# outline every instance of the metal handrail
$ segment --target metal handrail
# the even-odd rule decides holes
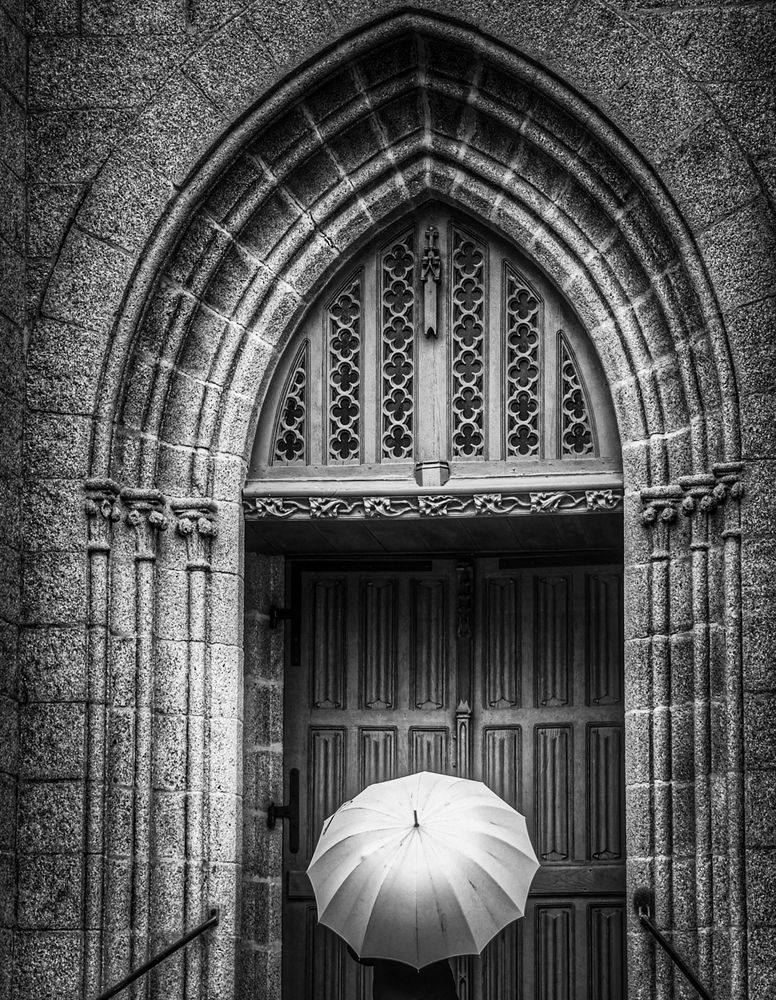
[[[634,908],[641,924],[656,940],[683,974],[694,989],[703,1000],[713,1000],[712,996],[702,985],[689,967],[652,921],[651,916],[654,897],[651,891],[646,889],[636,890],[633,898]]]
[[[210,928],[218,925],[220,920],[220,911],[218,907],[213,907],[210,912],[210,916],[206,920],[189,931],[176,941],[148,960],[98,997],[98,1000],[109,1000],[160,963]]]

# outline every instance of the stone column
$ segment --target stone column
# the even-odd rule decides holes
[[[131,965],[134,969],[149,957],[149,873],[151,838],[152,760],[152,722],[155,657],[154,652],[156,599],[155,566],[159,533],[167,528],[168,521],[163,512],[164,499],[159,492],[126,488],[120,494],[127,510],[126,525],[134,538],[135,590],[135,631],[134,748],[132,858],[131,887]],[[133,996],[145,995],[145,985],[139,984],[133,987]]]
[[[188,635],[187,642],[186,785],[184,896],[184,925],[188,928],[202,921],[208,902],[207,887],[208,829],[208,775],[209,665],[208,580],[210,572],[210,546],[216,531],[214,520],[215,502],[206,498],[172,500],[171,507],[176,516],[176,532],[185,542],[186,556]],[[200,947],[188,948],[184,958],[185,980],[184,997],[188,1000],[201,1000],[205,978],[204,949]]]
[[[748,981],[745,848],[746,840],[743,665],[742,654],[741,521],[740,505],[745,492],[739,477],[744,469],[741,463],[716,464],[713,471],[719,480],[714,496],[725,506],[722,520],[724,620],[724,662],[721,688],[727,723],[725,745],[718,789],[727,802],[726,829],[722,838],[727,848],[727,857],[721,860],[729,881],[728,895],[729,961],[725,966],[728,977],[727,995],[745,999],[748,995]]]
[[[716,507],[713,491],[716,481],[713,475],[698,475],[679,479],[685,495],[680,508],[690,523],[690,539],[692,590],[692,635],[693,639],[692,728],[694,793],[694,833],[695,865],[694,924],[682,929],[688,931],[695,930],[695,934],[685,933],[677,938],[677,944],[710,984],[713,971],[714,885],[713,879],[712,817],[712,700],[714,693],[712,673],[711,648],[710,565],[711,529],[710,519]]]
[[[109,606],[109,564],[113,527],[121,515],[117,502],[119,487],[110,480],[87,480],[85,510],[88,526],[88,557],[86,756],[84,872],[84,911],[83,992],[87,998],[98,994],[102,985],[104,847],[105,837],[105,763]]]
[[[676,584],[672,564],[671,536],[678,516],[677,509],[682,494],[678,486],[669,485],[642,491],[642,501],[645,505],[641,520],[650,533],[649,567],[646,581],[648,595],[644,600],[646,607],[646,631],[649,637],[649,679],[651,683],[651,705],[648,710],[648,719],[641,713],[638,730],[641,739],[647,740],[652,757],[643,746],[638,754],[641,762],[639,778],[651,784],[651,796],[645,796],[641,804],[646,807],[651,798],[651,818],[643,813],[631,821],[651,826],[650,837],[645,829],[640,837],[641,849],[651,852],[651,872],[644,868],[642,875],[651,878],[651,887],[654,891],[656,918],[663,927],[672,926],[674,909],[673,780],[672,741],[672,657],[676,646],[672,633],[676,617],[671,603]],[[640,996],[667,1000],[673,995],[671,967],[663,956],[656,955],[652,983],[642,983]],[[641,952],[645,947],[642,940],[637,946]]]

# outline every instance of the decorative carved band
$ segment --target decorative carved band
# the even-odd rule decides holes
[[[740,502],[744,495],[744,487],[739,477],[743,467],[742,463],[721,463],[714,466],[711,473],[680,477],[678,483],[648,488],[641,490],[642,512],[642,522],[645,527],[652,529],[653,559],[665,559],[669,557],[669,536],[673,527],[678,527],[681,522],[680,514],[691,523],[691,548],[707,548],[710,542],[710,528],[715,522],[714,514],[731,501]],[[740,515],[735,514],[734,525],[726,524],[723,537],[730,534],[740,534]]]
[[[689,518],[698,513],[711,515],[729,499],[740,501],[744,495],[744,487],[738,476],[744,466],[740,463],[726,463],[714,466],[712,474],[697,475],[680,478],[678,484],[646,488],[640,492],[643,506],[642,521],[645,526],[651,526],[659,522],[666,525],[676,523],[679,513]]]
[[[243,499],[243,508],[246,518],[279,520],[321,518],[359,519],[364,518],[401,518],[450,516],[507,515],[519,513],[547,513],[577,511],[610,511],[622,508],[623,494],[618,490],[578,490],[576,491],[441,495],[341,497],[249,497]]]
[[[86,498],[84,508],[88,523],[90,551],[110,551],[113,525],[124,525],[134,534],[136,559],[151,560],[155,558],[158,536],[172,524],[179,536],[185,540],[190,562],[207,566],[207,543],[218,533],[215,521],[217,506],[210,498],[176,498],[167,502],[162,492],[128,487],[122,489],[112,481],[91,479],[85,483]]]

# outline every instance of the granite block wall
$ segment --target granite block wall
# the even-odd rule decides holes
[[[278,763],[275,737],[246,738],[241,780],[235,757],[240,708],[216,704],[201,713],[174,699],[204,641],[211,678],[240,669],[239,495],[259,388],[296,301],[343,247],[408,191],[398,184],[364,192],[347,213],[324,220],[343,190],[358,185],[364,150],[356,135],[325,142],[268,205],[273,167],[292,145],[302,157],[313,119],[336,132],[339,110],[403,67],[365,67],[309,104],[311,116],[240,156],[249,136],[238,127],[259,105],[277,113],[280,88],[287,106],[309,59],[337,74],[354,46],[348,36],[405,5],[344,0],[280,3],[237,0],[4,0],[0,7],[0,344],[0,481],[5,511],[0,530],[0,995],[79,997],[138,952],[129,939],[163,941],[198,903],[180,901],[186,850],[181,844],[180,748],[207,713],[216,754],[207,766],[215,820],[232,846],[241,789],[245,817],[258,820]],[[422,8],[442,26],[456,19],[528,57],[576,91],[613,124],[625,150],[636,149],[684,223],[709,293],[702,330],[683,317],[697,397],[705,401],[709,466],[736,425],[742,470],[740,582],[718,574],[716,599],[739,603],[741,629],[724,640],[741,652],[741,717],[730,720],[745,776],[745,917],[749,997],[773,994],[776,921],[766,905],[776,878],[773,615],[776,340],[776,116],[774,3],[516,1],[495,12],[490,3],[430,0]],[[143,500],[130,495],[117,506],[121,538],[108,569],[104,537],[120,487],[162,487],[159,511],[179,525],[169,500],[210,495],[221,507],[219,534],[208,538],[207,639],[190,636],[189,587],[203,584],[182,553],[184,535],[169,533],[147,561],[125,519]],[[650,482],[650,463],[677,470],[693,464],[691,433],[671,382],[656,365],[657,390],[627,378],[614,391],[625,429],[626,479]],[[242,960],[248,983],[275,983],[277,919],[276,857],[242,872]],[[552,218],[568,217],[618,267],[625,254],[612,233],[639,230],[639,208],[609,218],[583,207],[575,184],[538,157],[525,164],[526,177],[549,194]],[[266,649],[261,608],[251,596],[245,642],[246,733],[265,718],[277,680],[278,651]],[[138,816],[152,816],[159,849],[146,859],[171,919],[144,929],[122,887],[143,884],[143,861],[132,873],[121,867],[139,853],[120,838]],[[91,843],[102,780],[95,770],[107,734],[116,741],[104,764],[116,790],[105,805],[114,836],[108,911],[92,892],[102,881],[103,848]],[[278,243],[287,261],[306,247],[249,349],[242,350],[246,327],[276,276],[267,263]],[[383,109],[379,134],[399,158],[418,138],[416,109],[398,100]],[[146,777],[144,761],[122,750],[152,726],[158,759],[170,766],[152,778],[154,809],[126,803]],[[719,609],[660,629],[680,665],[696,623],[709,636],[726,615]],[[501,140],[483,129],[472,142],[482,154],[479,180],[466,191],[486,211],[494,198],[487,177]],[[469,135],[467,114],[441,98],[434,106],[436,148]],[[634,181],[592,142],[587,163],[624,202]],[[651,558],[635,494],[626,528],[634,581]],[[214,835],[209,885],[229,885],[242,861]],[[90,490],[100,512],[84,517],[84,483],[110,466],[133,471],[126,482]],[[434,71],[471,86],[465,55],[452,44]],[[649,607],[634,605],[630,662],[636,663],[650,629]],[[579,124],[558,115],[552,128],[574,161],[582,140]],[[236,247],[232,233],[248,190],[262,211]],[[154,723],[135,702],[137,676],[157,678]],[[228,970],[239,927],[234,900],[224,948],[212,966]],[[660,399],[659,434],[635,417],[643,398]],[[678,747],[670,774],[680,797],[687,764]],[[250,595],[261,592],[268,567],[249,563]],[[609,368],[619,363],[620,340],[600,338]],[[153,624],[138,617],[137,594],[151,595]],[[652,304],[634,295],[634,314],[649,327]],[[645,256],[660,254],[660,237],[650,222]],[[155,989],[177,990],[181,972],[177,965]],[[147,640],[154,643],[154,671],[142,675]],[[675,586],[692,574],[690,556],[675,569]],[[166,278],[142,311],[163,259]],[[571,273],[567,288],[594,307]],[[686,725],[678,699],[673,717],[676,733]],[[106,941],[114,958],[96,971]]]
[[[0,217],[0,456],[0,493],[4,514],[0,526],[0,745],[4,749],[0,758],[0,994],[10,993],[12,987],[13,939],[17,921],[17,866],[19,773],[20,763],[19,731],[20,669],[20,587],[23,552],[22,510],[24,403],[24,353],[28,332],[25,309],[27,207],[25,190],[26,158],[24,125],[27,105],[26,33],[22,6],[14,3],[0,4]]]

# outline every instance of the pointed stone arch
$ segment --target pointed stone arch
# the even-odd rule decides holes
[[[95,436],[93,472],[121,468],[121,477],[144,482],[181,479],[182,471],[165,472],[164,445],[191,448],[191,485],[207,489],[196,451],[235,453],[233,414],[240,413],[241,455],[249,448],[256,413],[247,414],[243,396],[258,406],[256,371],[300,315],[338,257],[390,217],[429,192],[461,203],[521,245],[565,291],[592,334],[619,403],[624,443],[652,440],[648,479],[656,482],[738,458],[739,442],[730,356],[715,297],[691,236],[654,172],[602,116],[549,74],[472,31],[405,14],[351,40],[345,67],[313,66],[246,118],[211,158],[165,225],[170,232],[179,213],[177,241],[163,252],[155,246],[119,323],[104,378],[103,405]],[[655,448],[658,438],[674,439]]]
[[[430,196],[458,205],[520,247],[561,289],[591,335],[611,388],[623,445],[626,504],[628,799],[632,879],[661,889],[664,923],[682,933],[697,964],[723,988],[745,997],[744,919],[735,889],[743,883],[740,744],[732,730],[725,748],[711,746],[714,713],[736,719],[740,704],[739,626],[736,617],[740,435],[730,353],[717,300],[692,235],[655,172],[605,117],[551,73],[465,25],[421,14],[402,13],[354,34],[343,45],[303,68],[242,118],[187,184],[149,246],[126,293],[103,372],[91,454],[90,507],[90,585],[97,616],[90,654],[95,677],[108,671],[109,655],[98,630],[134,607],[154,606],[162,626],[141,638],[171,658],[163,689],[171,696],[176,665],[188,689],[185,783],[195,806],[186,812],[184,841],[198,851],[174,893],[188,919],[222,883],[224,898],[236,897],[238,788],[222,773],[240,746],[235,706],[223,731],[212,707],[215,664],[238,670],[240,591],[240,490],[265,390],[278,355],[339,260],[393,219]],[[673,706],[672,669],[691,679],[691,718],[674,749],[661,728]],[[645,948],[633,938],[632,996],[656,975]],[[160,822],[161,796],[143,803],[137,855],[149,855],[142,831]],[[121,841],[120,819],[109,808],[95,821],[104,843]],[[189,975],[203,982],[234,961],[227,949],[207,965],[193,965]],[[95,926],[117,905],[123,888],[108,881]],[[147,915],[148,881],[138,868],[133,878]],[[724,694],[709,687],[713,669],[725,676]],[[149,679],[148,647],[139,642],[138,661]],[[723,788],[724,812],[711,814],[711,800]],[[123,512],[134,534],[115,538]],[[708,600],[715,589],[730,597],[723,608]],[[146,699],[137,716],[147,723],[153,705]],[[132,779],[145,789],[151,779],[144,769]],[[711,961],[714,948],[729,956],[728,964]],[[681,815],[691,815],[690,833],[679,826]],[[716,870],[722,856],[731,881]],[[694,898],[689,915],[678,903]],[[89,877],[102,885],[98,864]]]

